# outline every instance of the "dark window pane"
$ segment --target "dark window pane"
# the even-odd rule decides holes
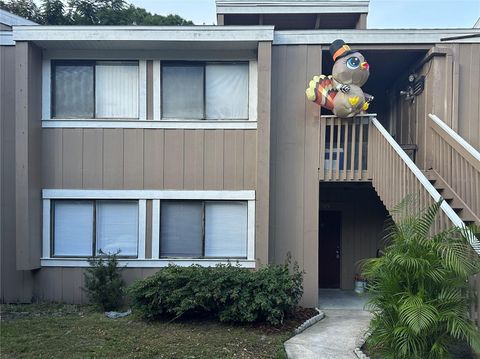
[[[201,257],[203,253],[202,236],[203,210],[203,204],[199,201],[161,201],[161,219],[160,238],[161,236],[160,253],[161,257]]]
[[[58,65],[54,67],[54,104],[53,110],[55,118],[93,118],[94,108],[94,73],[93,66],[89,65]]]
[[[203,119],[204,115],[204,69],[203,65],[186,66],[178,65],[164,65],[162,71],[162,118],[168,118],[191,119]]]

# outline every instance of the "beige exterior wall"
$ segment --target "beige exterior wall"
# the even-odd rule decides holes
[[[0,46],[0,172],[0,266],[0,302],[29,302],[32,297],[32,287],[33,283],[30,271],[16,271],[16,234],[15,191],[16,187],[15,180],[15,46]]]
[[[16,270],[29,270],[39,268],[40,264],[42,224],[42,203],[41,199],[42,177],[41,155],[42,151],[41,134],[41,101],[42,81],[41,77],[42,69],[42,50],[32,44],[25,42],[17,42],[15,53],[15,107],[16,115],[15,126],[16,200]]]
[[[383,232],[384,224],[389,212],[384,207],[371,184],[362,183],[346,184],[321,182],[320,187],[320,210],[341,211],[341,244],[340,285],[341,289],[348,290],[354,289],[354,276],[361,273],[361,260],[375,257],[378,249],[384,249]]]
[[[2,96],[2,100],[10,101],[12,96],[18,98],[16,107],[6,112],[2,106],[2,156],[8,157],[8,161],[2,161],[2,258],[2,295],[2,301],[30,301],[32,297],[39,299],[72,302],[84,302],[85,298],[80,289],[83,277],[81,268],[42,268],[35,272],[17,270],[39,268],[41,253],[42,214],[41,189],[154,189],[189,190],[256,190],[255,236],[256,240],[255,256],[259,266],[268,263],[268,220],[269,202],[271,42],[260,42],[258,48],[257,129],[153,129],[41,128],[41,97],[42,51],[29,43],[20,43],[5,56],[2,47],[2,81],[2,94],[8,90],[10,95]],[[151,230],[152,202],[147,200],[146,247],[146,259],[151,258],[152,245]],[[152,104],[152,64],[147,61],[147,118],[151,120]],[[128,282],[154,272],[154,269],[126,269],[124,274]],[[16,68],[3,68],[3,56],[13,65],[16,57]],[[7,82],[18,83],[18,87],[6,88]],[[10,122],[3,122],[4,112],[9,116]],[[13,208],[8,216],[5,207]],[[8,242],[4,240],[7,235],[13,238]],[[11,142],[4,142],[3,138],[11,138]],[[14,154],[15,150],[17,154],[16,168]],[[17,126],[15,131],[15,111]],[[240,51],[243,57],[246,51]]]
[[[423,168],[428,168],[430,163],[429,152],[430,131],[427,117],[429,113],[434,113],[443,121],[456,131],[476,149],[480,149],[480,109],[478,105],[478,84],[480,80],[480,44],[442,44],[432,48],[425,58],[430,58],[418,70],[418,75],[426,75],[425,91],[412,103],[407,102],[396,94],[407,85],[403,81],[394,86],[392,93],[392,107],[391,112],[395,125],[395,137],[398,142],[403,144],[412,143],[418,144],[417,165]]]
[[[272,262],[283,263],[289,252],[305,271],[304,282],[304,296],[301,305],[312,307],[317,305],[318,295],[318,217],[319,183],[318,179],[319,147],[319,111],[317,105],[305,100],[305,86],[313,76],[321,73],[321,46],[301,46],[274,46],[272,53],[272,112],[271,153],[270,248],[269,258]]]
[[[88,302],[87,294],[81,289],[84,285],[84,278],[85,268],[51,267],[53,268],[44,268],[35,272],[33,277],[34,281],[34,296],[35,300],[44,301],[63,302],[67,303],[84,304]],[[140,279],[153,274],[160,269],[150,268],[129,268],[123,270],[122,277],[127,285],[131,284],[134,280]]]
[[[165,189],[188,190],[236,190],[256,188],[256,130],[212,130],[156,129],[45,129],[43,131],[43,143],[42,166],[44,170],[42,187],[50,189]]]
[[[2,227],[2,301],[28,301],[33,296],[43,299],[81,303],[86,299],[80,289],[83,278],[81,268],[45,268],[32,272],[28,270],[39,267],[41,240],[41,189],[117,189],[256,190],[256,257],[260,265],[270,262],[283,263],[289,252],[305,271],[303,306],[316,306],[318,299],[318,215],[323,201],[329,201],[344,214],[342,239],[345,251],[342,255],[346,265],[342,267],[342,288],[351,289],[356,260],[374,255],[379,245],[378,234],[386,214],[375,197],[360,193],[346,197],[344,192],[322,192],[318,177],[320,147],[318,106],[305,100],[304,89],[313,76],[321,73],[322,45],[271,46],[270,42],[260,42],[258,49],[258,130],[148,129],[41,128],[41,51],[33,45],[19,43],[15,51],[2,47],[2,64],[16,64],[16,77],[2,65],[2,205],[1,209]],[[425,91],[412,106],[397,102],[393,109],[397,118],[396,129],[399,142],[409,143],[411,138],[419,144],[418,164],[428,164],[428,137],[424,120],[428,112],[436,113],[476,147],[480,134],[478,102],[475,98],[478,73],[478,45],[453,45],[441,56],[434,57],[423,66],[422,73],[428,73]],[[147,200],[147,220],[146,257],[151,257],[151,202]],[[125,270],[127,282],[156,270],[139,268]],[[147,118],[152,119],[152,98],[147,96]],[[4,106],[5,102],[12,105],[15,92],[17,100],[15,107]],[[16,108],[17,126],[15,133],[13,108]],[[151,78],[152,68],[148,62],[147,69]],[[154,85],[147,81],[148,93]],[[457,80],[459,85],[457,93],[453,89]],[[357,195],[353,204],[346,202]],[[459,58],[457,72],[454,60]],[[16,167],[14,154],[15,148],[17,156]],[[6,85],[16,83],[16,88]]]
[[[456,63],[454,75],[458,82],[459,90],[456,97],[458,102],[457,109],[458,123],[457,132],[475,148],[480,151],[480,97],[479,93],[480,73],[480,43],[475,44],[458,44],[449,46],[452,50]]]

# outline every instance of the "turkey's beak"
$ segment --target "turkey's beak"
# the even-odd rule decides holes
[[[369,70],[369,64],[366,62],[362,62],[360,65],[361,69]]]

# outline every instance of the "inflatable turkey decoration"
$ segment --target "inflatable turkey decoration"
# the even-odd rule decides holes
[[[308,99],[331,111],[337,116],[343,118],[347,118],[352,117],[368,109],[369,103],[373,100],[373,96],[367,94],[362,91],[361,86],[365,84],[369,76],[369,66],[361,53],[351,50],[349,46],[342,40],[338,39],[332,43],[329,50],[335,62],[332,71],[332,75],[328,76],[322,75],[316,76],[310,81],[309,86],[306,90],[306,95]]]

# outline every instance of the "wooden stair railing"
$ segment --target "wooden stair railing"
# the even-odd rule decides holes
[[[414,163],[376,118],[372,118],[369,128],[368,167],[369,173],[372,178],[372,183],[378,194],[388,210],[391,211],[407,194],[413,194],[417,196],[422,208],[439,201],[442,197],[429,180]],[[434,232],[453,226],[463,228],[467,227],[464,222],[447,202],[443,201],[441,205],[441,210],[434,225]],[[477,295],[476,301],[471,308],[471,318],[480,328],[480,296]],[[480,243],[471,231],[467,231],[469,241],[476,253],[480,255]],[[472,288],[480,294],[480,276],[476,276],[472,281]],[[395,221],[395,213],[392,217]]]
[[[428,114],[431,137],[430,155],[431,157],[431,168],[428,172],[428,177],[433,181],[434,186],[438,185],[446,189],[462,208],[458,216],[465,221],[474,223],[480,226],[480,153],[475,149],[459,135],[446,124],[433,114]]]

